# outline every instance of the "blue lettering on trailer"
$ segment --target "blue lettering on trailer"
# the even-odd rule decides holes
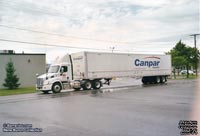
[[[135,61],[135,66],[146,66],[150,68],[151,67],[159,67],[160,61],[145,61],[137,59]]]

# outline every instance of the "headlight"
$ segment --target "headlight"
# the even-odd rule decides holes
[[[44,82],[44,85],[48,85],[49,83],[48,79],[47,81],[46,79]]]

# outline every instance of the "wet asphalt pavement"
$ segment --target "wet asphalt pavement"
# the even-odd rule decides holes
[[[196,92],[196,80],[170,80],[167,84],[157,85],[151,85],[143,86],[139,83],[132,86],[120,86],[118,89],[116,86],[94,91],[86,91],[68,92],[66,91],[59,94],[47,94],[47,95],[40,93],[21,95],[0,97],[0,136],[180,136],[180,131],[178,128],[178,124],[180,120],[189,120]],[[16,124],[32,124],[34,128],[42,128],[42,132],[2,132],[4,122],[5,123]]]

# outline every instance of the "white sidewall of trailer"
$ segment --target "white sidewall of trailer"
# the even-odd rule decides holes
[[[81,59],[77,61],[73,64],[74,66],[74,70],[77,70],[73,73],[77,73],[80,74],[80,72],[84,72],[84,78],[92,79],[97,78],[102,78],[123,77],[140,77],[145,76],[166,75],[170,75],[171,73],[171,56],[169,55],[164,55],[134,54],[128,54],[108,53],[102,53],[87,52],[83,53],[80,53],[72,56],[78,58],[78,56],[83,56],[83,57],[82,61]],[[147,61],[151,63],[157,61],[155,62],[159,62],[159,66],[137,66],[135,65],[135,61],[136,59],[142,61]]]

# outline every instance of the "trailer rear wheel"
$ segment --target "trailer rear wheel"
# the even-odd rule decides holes
[[[83,86],[83,89],[86,90],[90,90],[92,87],[92,85],[90,81],[89,80],[85,82]]]
[[[159,77],[161,78],[161,83],[165,83],[166,81],[166,77],[164,76]]]
[[[54,93],[60,93],[60,92],[62,89],[62,87],[60,83],[54,83],[52,87],[53,94]]]
[[[154,77],[156,78],[156,84],[162,83],[161,82],[161,77],[159,76]]]
[[[165,76],[165,82],[167,82],[167,76]]]
[[[147,84],[148,80],[147,77],[143,77],[142,79],[142,83],[145,84]]]
[[[100,89],[101,87],[101,81],[97,80],[96,80],[94,81],[93,82],[93,89]]]

